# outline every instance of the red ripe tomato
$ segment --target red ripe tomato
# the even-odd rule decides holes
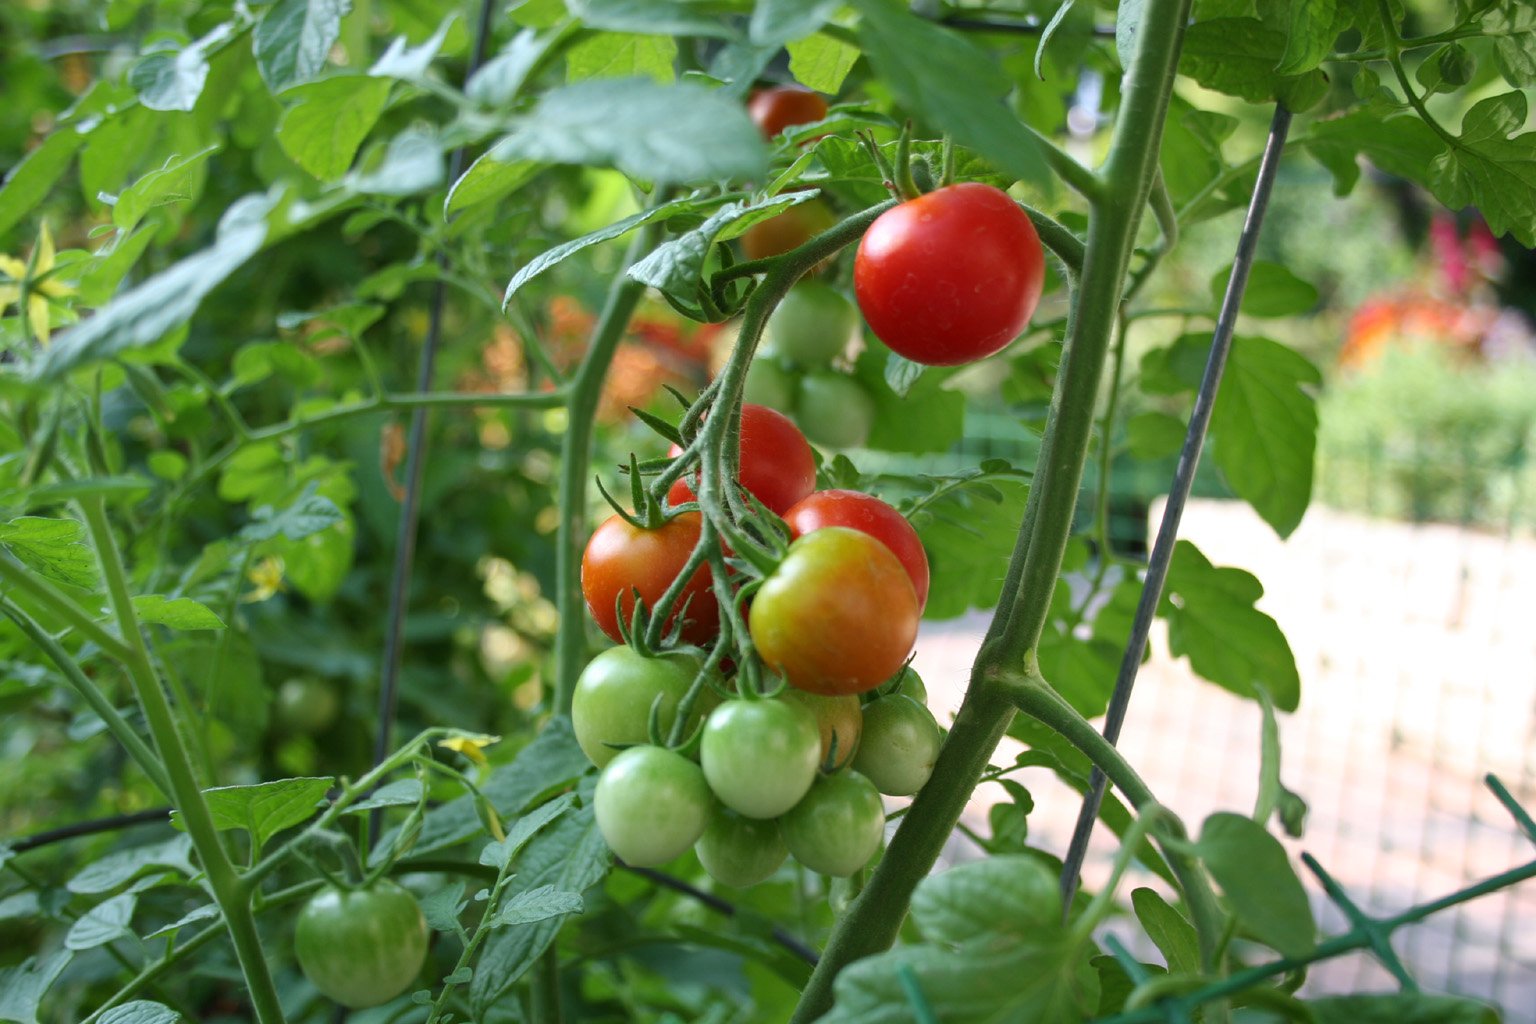
[[[755,92],[748,101],[748,113],[765,137],[771,139],[790,126],[823,120],[828,112],[828,104],[818,93],[797,85],[782,85],[763,89]]]
[[[767,577],[754,598],[748,630],[760,656],[769,669],[783,673],[791,685],[810,692],[824,694],[858,694],[879,686],[900,671],[916,638],[919,616],[916,595],[903,565],[885,545],[868,534],[847,527],[828,526],[793,540],[781,564]]]
[[[590,613],[604,633],[617,642],[621,640],[615,601],[621,599],[626,621],[633,614],[635,589],[648,608],[653,608],[683,567],[700,538],[702,517],[695,511],[676,516],[656,529],[640,529],[616,514],[600,525],[590,538],[582,559],[581,584]],[[682,638],[693,644],[706,644],[718,634],[718,607],[711,586],[711,579],[707,564],[696,569],[666,625],[670,627],[686,601],[686,617]]]
[[[942,188],[889,209],[873,223],[859,245],[855,262],[855,288],[859,306],[872,331],[893,350],[911,360],[928,365],[958,365],[984,358],[1001,350],[1023,330],[1038,303],[1043,285],[1044,259],[1039,237],[1025,212],[1001,190],[983,183],[961,183]]]
[[[877,497],[856,491],[833,489],[813,493],[786,512],[784,518],[794,539],[828,526],[848,527],[873,536],[894,553],[910,578],[918,600],[919,613],[925,606],[930,584],[930,571],[925,551],[914,528],[900,513]]]
[[[740,481],[742,486],[776,514],[781,515],[814,490],[816,475],[814,456],[809,442],[789,418],[767,406],[743,404],[740,437]],[[668,501],[674,505],[696,500],[695,493],[686,479],[678,479],[668,491]],[[669,457],[676,457],[683,452],[675,443],[669,450]]]

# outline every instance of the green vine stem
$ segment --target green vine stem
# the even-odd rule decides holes
[[[551,704],[556,714],[569,715],[576,680],[586,660],[586,612],[580,584],[581,559],[588,532],[587,489],[596,414],[604,381],[628,323],[645,290],[645,285],[627,276],[627,269],[651,248],[659,230],[656,224],[646,224],[635,232],[599,317],[588,351],[569,383],[566,429],[562,438],[559,489],[560,518],[556,538],[556,603],[559,619],[555,648],[555,681]],[[652,207],[666,202],[670,194],[662,192],[653,197]]]
[[[886,949],[894,940],[916,884],[931,869],[1014,713],[1007,682],[1034,664],[1033,652],[1042,630],[1072,524],[1102,375],[1139,223],[1155,179],[1163,125],[1191,0],[1148,0],[1112,145],[1102,173],[1103,186],[1092,201],[1084,271],[1075,293],[1067,340],[1041,453],[998,611],[972,672],[971,683],[928,784],[921,790],[864,890],[838,924],[791,1020],[804,1024],[822,1015],[832,1004],[832,979],[852,960]],[[1184,881],[1192,908],[1204,904],[1210,886],[1198,872]],[[1195,914],[1203,950],[1214,949],[1213,915],[1202,909]]]
[[[10,585],[29,596],[44,608],[61,619],[84,638],[96,644],[107,656],[125,663],[131,655],[128,646],[108,632],[69,596],[8,556],[0,555],[0,581]]]
[[[85,522],[97,554],[110,604],[129,652],[125,667],[169,781],[172,797],[202,865],[212,895],[225,919],[258,1021],[262,1024],[281,1024],[285,1019],[255,925],[249,892],[229,858],[197,780],[165,694],[155,670],[134,609],[123,563],[101,497],[81,501]]]
[[[0,611],[10,618],[54,663],[66,681],[103,721],[108,729],[164,796],[171,797],[170,783],[158,758],[95,684],[80,670],[75,661],[52,636],[27,614],[8,600],[0,596]]]

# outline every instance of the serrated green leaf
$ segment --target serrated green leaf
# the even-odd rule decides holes
[[[963,436],[965,427],[965,400],[962,393],[943,387],[954,374],[953,368],[930,368],[911,381],[905,394],[898,395],[887,381],[886,373],[893,355],[881,342],[869,340],[855,362],[855,376],[875,403],[875,419],[865,446],[876,450],[913,453],[945,451]]]
[[[1027,487],[1023,482],[995,481],[995,488],[1003,491],[1006,500],[1002,503],[975,500],[972,488],[959,489],[927,507],[912,519],[929,558],[931,578],[929,598],[924,617],[936,620],[958,617],[974,608],[989,609],[996,605],[1027,497]]]
[[[176,871],[190,878],[197,873],[190,860],[191,844],[187,836],[177,836],[166,841],[117,850],[103,856],[85,866],[65,884],[71,893],[90,895],[111,892],[151,870]]]
[[[78,952],[99,947],[130,935],[129,927],[137,902],[137,894],[125,893],[102,902],[77,919],[71,927],[64,940],[65,948]]]
[[[449,30],[457,16],[449,13],[440,23],[438,27],[428,39],[419,45],[411,46],[404,36],[396,37],[370,68],[368,74],[375,77],[393,78],[405,81],[419,81],[427,78],[429,71],[441,48]]]
[[[306,171],[323,181],[333,181],[341,177],[351,165],[358,148],[376,123],[387,102],[391,86],[387,79],[355,75],[328,78],[300,85],[284,93],[288,105],[277,129],[277,140],[283,151]]]
[[[748,36],[754,44],[778,46],[805,39],[821,27],[838,7],[838,0],[765,0],[753,4]],[[793,61],[794,51],[791,46],[791,57]]]
[[[960,35],[880,0],[859,0],[855,5],[862,15],[857,34],[873,66],[903,105],[921,120],[950,134],[959,145],[973,149],[1013,176],[1047,186],[1051,178],[1036,144],[1003,100],[1012,90],[1012,82],[991,56]]]
[[[528,76],[535,68],[545,53],[546,42],[534,29],[524,29],[511,39],[496,56],[488,61],[469,78],[465,85],[465,96],[482,107],[495,109],[508,107],[519,94]]]
[[[643,79],[603,79],[572,84],[546,93],[514,132],[497,147],[498,158],[613,167],[644,180],[675,183],[718,178],[760,178],[767,167],[767,150],[760,134],[739,103],[689,81],[666,85]]]
[[[149,939],[178,932],[181,928],[199,921],[216,919],[220,917],[220,912],[216,904],[209,903],[194,909],[175,921],[161,927],[142,937]]]
[[[179,630],[212,630],[225,628],[226,624],[211,610],[199,602],[186,597],[170,598],[160,595],[141,595],[133,598],[133,604],[138,619],[145,624],[157,624]]]
[[[1283,74],[1276,70],[1286,56],[1287,40],[1285,34],[1267,27],[1256,18],[1220,18],[1196,23],[1186,31],[1179,70],[1205,87],[1258,103],[1279,100],[1294,112],[1307,110],[1321,100],[1327,91],[1327,78],[1315,68],[1302,74]]]
[[[590,79],[639,76],[664,83],[673,81],[677,46],[675,40],[669,36],[627,33],[597,33],[580,41],[566,53],[567,79],[572,82]]]
[[[586,248],[616,239],[645,224],[665,219],[697,208],[692,199],[681,199],[635,214],[576,239],[570,240],[544,252],[519,269],[510,280],[503,298],[504,306],[515,292],[534,277]]]
[[[73,958],[73,952],[66,949],[55,952],[43,959],[29,957],[18,965],[0,969],[0,1019],[18,1024],[39,1024],[37,1012],[45,995]]]
[[[289,505],[280,511],[266,504],[253,512],[253,521],[241,530],[240,537],[246,542],[255,543],[281,537],[296,541],[301,540],[341,523],[346,518],[333,500],[318,493],[313,484]]]
[[[815,33],[787,44],[790,72],[797,81],[808,88],[833,95],[840,91],[844,82],[861,54],[858,48],[824,33]]]
[[[1452,209],[1475,205],[1495,234],[1508,234],[1527,247],[1536,246],[1536,132],[1515,133],[1525,124],[1528,107],[1523,93],[1511,92],[1479,101],[1466,115],[1456,145],[1442,152],[1429,166],[1427,183],[1438,199]]]
[[[86,138],[72,127],[66,127],[52,133],[9,171],[0,190],[0,237],[5,234],[24,217],[38,209],[43,199],[68,168]]]
[[[530,924],[581,912],[584,907],[582,896],[577,892],[560,889],[550,883],[515,895],[506,901],[487,926],[492,929]]]
[[[209,157],[218,150],[218,146],[209,146],[200,151],[185,156],[173,155],[159,168],[144,175],[121,193],[112,209],[113,223],[124,233],[131,232],[151,208],[192,199],[200,189],[206,172],[205,166]]]
[[[1484,13],[1481,27],[1484,34],[1494,37],[1495,61],[1501,74],[1511,86],[1519,88],[1536,84],[1536,10],[1527,0],[1500,0]]]
[[[306,821],[321,811],[327,793],[336,780],[328,777],[286,779],[249,785],[221,787],[203,790],[216,828],[221,830],[242,829],[249,833],[258,846],[263,845],[278,832]]]
[[[1169,623],[1168,643],[1172,655],[1189,657],[1191,667],[1200,676],[1246,698],[1257,699],[1257,685],[1267,690],[1278,709],[1294,711],[1299,703],[1300,683],[1293,653],[1275,620],[1254,606],[1264,591],[1257,578],[1238,568],[1216,568],[1189,541],[1177,542],[1159,612]]]
[[[275,197],[249,194],[230,206],[221,220],[215,244],[182,260],[114,299],[89,319],[59,335],[33,367],[32,377],[49,382],[84,364],[114,358],[157,343],[192,316],[203,298],[261,248],[268,234],[266,217],[275,205]]]
[[[574,795],[568,793],[549,801],[519,818],[508,831],[504,840],[490,842],[481,852],[480,862],[500,869],[517,856],[536,834],[571,809],[574,803]]]
[[[905,397],[910,389],[921,377],[927,367],[892,352],[887,360],[884,378],[893,393],[900,397]]]
[[[1178,418],[1166,413],[1148,411],[1131,416],[1126,423],[1126,440],[1127,450],[1135,459],[1147,461],[1169,457],[1178,453],[1182,448],[1187,432],[1186,424]]]
[[[92,549],[84,543],[84,526],[76,520],[38,517],[21,517],[0,525],[0,541],[22,562],[47,578],[73,586],[88,589],[96,588],[98,580],[97,562]]]
[[[1274,70],[1283,75],[1298,75],[1313,70],[1328,56],[1340,35],[1353,21],[1351,8],[1347,0],[1307,0],[1307,3],[1287,3],[1288,24],[1284,26],[1286,41],[1283,57]]]
[[[1259,824],[1242,815],[1219,812],[1204,820],[1197,846],[1199,856],[1219,886],[1240,924],[1262,941],[1286,956],[1304,957],[1315,947],[1316,926],[1308,899],[1282,844]]]
[[[488,152],[478,157],[451,187],[445,200],[444,213],[445,217],[482,203],[499,200],[513,193],[532,180],[544,168],[533,160],[507,163],[496,160],[493,154]]]
[[[817,192],[800,192],[770,197],[754,202],[733,202],[718,208],[698,227],[662,244],[628,269],[628,276],[654,288],[691,299],[715,240],[737,236],[752,225],[776,215],[789,207],[816,198]]]
[[[209,73],[209,63],[202,47],[195,43],[175,51],[151,53],[139,59],[128,72],[128,80],[146,108],[159,111],[191,111],[195,107]]]
[[[1012,855],[965,863],[926,878],[914,893],[910,909],[926,941],[942,945],[965,946],[981,941],[1024,940],[1061,927],[1061,903],[1059,879],[1038,859],[1025,855]]]
[[[259,72],[271,91],[276,92],[312,79],[324,68],[330,52],[340,35],[341,19],[352,9],[349,0],[279,0],[264,15],[253,33],[253,48]]]
[[[100,1024],[177,1024],[184,1019],[180,1013],[160,1003],[144,1000],[133,1000],[114,1007],[104,1013],[98,1019]]]
[[[367,813],[379,808],[402,806],[411,806],[420,803],[424,790],[422,783],[417,779],[399,779],[376,790],[370,797],[349,805],[344,813],[353,815]]]
[[[1344,194],[1351,190],[1359,172],[1355,164],[1355,154],[1362,154],[1383,171],[1423,183],[1432,162],[1448,148],[1435,132],[1415,115],[1404,113],[1384,117],[1373,111],[1360,111],[1338,118],[1315,122],[1307,146],[1335,175],[1337,194]]]
[[[1260,260],[1252,264],[1248,281],[1242,299],[1241,312],[1250,316],[1265,318],[1285,317],[1311,312],[1317,305],[1319,294],[1315,286],[1302,279],[1284,265]],[[1214,303],[1219,305],[1225,294],[1232,269],[1230,264],[1212,276],[1209,289]]]
[[[1156,892],[1148,888],[1136,888],[1132,893],[1133,909],[1147,935],[1164,955],[1169,972],[1177,974],[1199,974],[1202,968],[1198,937],[1193,925]]]

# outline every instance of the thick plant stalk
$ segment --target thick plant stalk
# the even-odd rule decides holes
[[[249,890],[229,858],[193,770],[162,685],[156,673],[133,606],[121,557],[100,497],[82,502],[85,521],[98,556],[112,610],[130,654],[125,665],[166,774],[174,802],[204,871],[209,889],[223,915],[259,1024],[281,1024],[285,1019],[254,921]]]
[[[918,796],[864,890],[836,928],[791,1020],[797,1024],[813,1021],[831,1008],[833,979],[846,964],[891,946],[917,884],[932,867],[1013,715],[1005,681],[1030,672],[1069,534],[1085,461],[1097,395],[1136,234],[1156,172],[1162,130],[1191,0],[1149,0],[1143,13],[1135,57],[1129,70],[1115,138],[1102,174],[1105,187],[1093,198],[1087,250],[1026,519],[1010,564],[1007,586],[992,629],[973,670],[969,689],[930,780]],[[1214,944],[1217,937],[1202,934],[1202,940]]]

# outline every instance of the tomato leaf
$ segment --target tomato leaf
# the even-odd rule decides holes
[[[568,80],[574,82],[588,79],[641,76],[663,83],[674,80],[674,65],[677,54],[676,42],[671,38],[659,35],[605,32],[592,35],[573,46],[566,54]]]
[[[131,935],[129,925],[137,903],[137,894],[125,893],[110,898],[94,907],[76,920],[64,938],[65,948],[78,952],[99,947]]]
[[[0,236],[5,235],[16,223],[36,209],[55,183],[69,167],[76,152],[86,140],[86,136],[71,126],[52,133],[10,170],[0,191]]]
[[[687,0],[567,0],[567,9],[591,28],[622,32],[633,32],[677,36],[699,36],[732,39],[739,34],[726,23]]]
[[[225,628],[226,624],[211,610],[197,601],[184,597],[169,598],[161,595],[140,595],[134,597],[132,602],[137,616],[142,623],[159,624],[176,630],[212,630]]]
[[[756,44],[779,46],[803,39],[818,30],[838,7],[836,0],[765,0],[753,5],[749,28],[749,38]]]
[[[692,83],[660,84],[644,78],[590,80],[550,91],[497,148],[498,158],[613,167],[644,180],[673,183],[718,178],[760,178],[767,167],[767,146],[743,109],[729,98]]]
[[[302,84],[284,92],[282,97],[288,104],[276,131],[278,144],[299,166],[322,181],[330,182],[340,178],[350,166],[360,146],[381,115],[388,100],[391,84],[386,79],[355,75],[344,75]]]
[[[519,853],[536,834],[571,809],[574,802],[574,794],[566,794],[546,803],[517,819],[508,832],[504,840],[491,842],[481,851],[480,864],[502,868]]]
[[[575,239],[560,244],[542,253],[517,270],[507,285],[503,299],[503,306],[528,281],[575,254],[593,246],[622,237],[640,226],[696,210],[699,206],[694,200],[685,198],[634,214]]]
[[[1019,520],[1027,497],[1027,487],[1023,482],[991,480],[992,493],[1001,493],[1002,501],[988,501],[984,492],[973,487],[953,489],[912,517],[930,561],[931,583],[925,618],[937,620],[958,617],[973,608],[994,608],[1017,533]]]
[[[754,224],[766,220],[792,206],[815,199],[820,193],[813,190],[769,197],[753,202],[734,202],[721,207],[698,227],[662,244],[628,270],[628,275],[633,279],[691,301],[712,246],[717,239],[727,239],[741,234]]]
[[[187,925],[200,921],[217,919],[222,915],[216,904],[210,903],[196,908],[175,921],[161,927],[141,937],[148,939],[174,934]]]
[[[1317,1024],[1498,1024],[1501,1018],[1497,1010],[1487,1004],[1463,997],[1412,992],[1397,992],[1380,994],[1361,994],[1322,998],[1308,1001],[1306,1005],[1314,1013]]]
[[[403,35],[396,37],[369,69],[369,76],[391,78],[406,81],[417,81],[427,78],[429,70],[457,16],[450,14],[443,18],[438,27],[428,39],[419,45],[411,46]]]
[[[1279,101],[1295,112],[1307,110],[1323,99],[1328,87],[1326,76],[1315,68],[1300,74],[1286,74],[1277,70],[1286,59],[1288,40],[1284,33],[1270,28],[1254,17],[1226,17],[1197,22],[1186,31],[1179,70],[1207,88],[1239,97],[1255,103]],[[1308,56],[1305,50],[1298,57]]]
[[[206,174],[206,162],[211,155],[218,151],[218,146],[208,146],[199,151],[185,156],[178,154],[167,159],[163,166],[141,177],[120,194],[112,209],[113,223],[125,234],[131,232],[149,210],[159,206],[191,200],[200,191]]]
[[[1036,144],[1003,100],[1012,90],[1012,82],[990,55],[956,33],[915,16],[882,0],[859,0],[855,5],[862,15],[857,32],[871,62],[904,107],[912,112],[917,118],[952,135],[956,142],[982,154],[1005,172],[1047,188],[1052,180]]]
[[[177,836],[163,842],[138,846],[114,851],[87,865],[65,884],[71,893],[90,895],[111,892],[152,870],[173,871],[190,878],[198,872],[190,861],[191,843],[187,836]]]
[[[585,907],[580,893],[559,889],[551,883],[519,893],[506,901],[487,925],[491,929],[530,924],[581,912]]]
[[[1181,449],[1187,433],[1187,426],[1179,418],[1166,413],[1149,411],[1135,414],[1126,421],[1126,445],[1130,455],[1139,460],[1148,461],[1166,458],[1177,454]]]
[[[86,589],[96,588],[98,581],[98,570],[94,551],[84,543],[84,526],[76,520],[28,516],[17,518],[0,525],[0,542],[24,564],[51,580]]]
[[[20,1024],[38,1024],[37,1012],[45,995],[73,958],[73,952],[64,948],[53,953],[45,959],[29,957],[17,966],[0,969],[0,1020],[16,1022]]]
[[[1199,855],[1216,881],[1239,922],[1263,942],[1289,957],[1307,956],[1315,946],[1316,926],[1307,896],[1280,842],[1259,824],[1242,815],[1219,812],[1205,819],[1197,845]]]
[[[258,848],[280,831],[304,822],[319,812],[325,804],[325,796],[336,780],[328,777],[286,779],[249,785],[219,787],[203,790],[216,828],[221,830],[242,829],[250,834]],[[172,822],[179,828],[183,828],[180,812],[172,812]]]
[[[1509,85],[1519,88],[1536,84],[1536,9],[1521,0],[1500,0],[1484,13],[1481,27],[1484,34],[1493,38],[1495,64]]]
[[[183,1019],[180,1013],[160,1003],[144,1000],[133,1000],[114,1007],[102,1014],[98,1019],[100,1024],[176,1024]]]
[[[330,50],[339,37],[342,17],[351,9],[350,0],[281,0],[267,11],[254,30],[252,45],[260,75],[273,92],[314,78],[326,64]]]
[[[1133,909],[1144,930],[1165,957],[1169,972],[1177,974],[1198,974],[1202,968],[1197,934],[1192,924],[1154,890],[1143,887],[1132,891]]]
[[[1526,123],[1527,101],[1522,92],[1511,92],[1479,101],[1463,119],[1462,133],[1454,146],[1440,153],[1430,164],[1427,185],[1449,209],[1476,206],[1495,234],[1509,234],[1526,247],[1536,246],[1536,132],[1515,133]]]
[[[419,779],[408,778],[396,780],[378,789],[368,798],[349,805],[344,813],[349,814],[364,814],[378,808],[401,806],[413,806],[421,803],[424,787]]]
[[[244,542],[253,543],[282,537],[295,541],[304,539],[342,522],[346,517],[331,499],[318,493],[316,484],[312,483],[292,503],[279,510],[270,505],[262,505],[253,512],[252,521],[241,530],[239,536]]]
[[[818,33],[787,43],[790,71],[796,80],[808,88],[831,94],[838,93],[847,77],[861,55],[859,49],[824,33]]]
[[[1297,276],[1288,268],[1280,264],[1266,261],[1256,261],[1252,266],[1240,307],[1242,313],[1257,317],[1284,317],[1308,313],[1317,305],[1319,294],[1315,286]],[[1232,269],[1231,264],[1211,276],[1210,288],[1213,301],[1219,306],[1226,292]]]
[[[1359,176],[1356,154],[1362,154],[1383,171],[1425,184],[1431,163],[1448,148],[1427,124],[1411,113],[1383,114],[1378,110],[1365,109],[1334,119],[1317,121],[1309,135],[1308,148],[1334,175],[1336,195],[1343,195],[1352,190]]]
[[[1257,578],[1238,568],[1215,568],[1191,542],[1180,540],[1176,546],[1159,612],[1169,623],[1169,650],[1176,656],[1188,655],[1194,672],[1240,696],[1257,699],[1256,683],[1264,686],[1280,709],[1294,712],[1299,700],[1300,684],[1293,653],[1274,619],[1253,606],[1264,591]]]
[[[991,940],[1022,940],[1061,928],[1061,899],[1058,877],[1039,860],[1031,856],[1015,854],[966,863],[927,878],[915,891],[911,906],[913,919],[929,942],[962,947],[986,935]]]

